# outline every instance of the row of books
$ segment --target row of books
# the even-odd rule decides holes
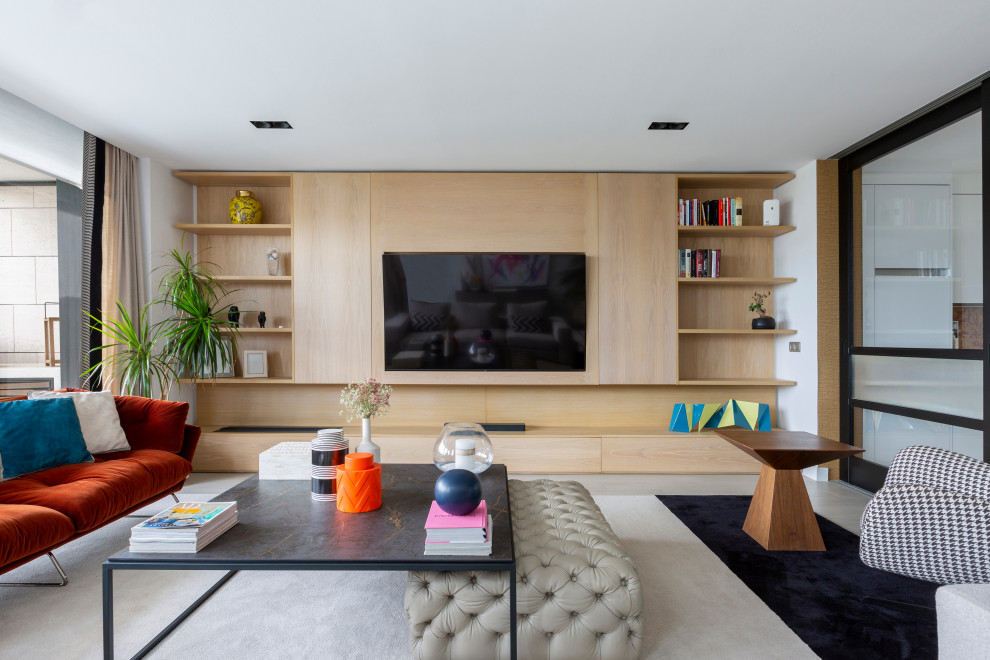
[[[237,523],[237,502],[216,502],[202,503],[182,502],[175,505],[132,528],[129,548],[130,552],[155,553],[195,553],[202,549]]]
[[[685,278],[720,277],[720,265],[721,249],[680,249],[678,261],[678,277]]]
[[[726,197],[721,199],[702,201],[695,199],[679,199],[679,226],[741,226],[743,219],[743,202],[742,197]]]
[[[453,515],[442,510],[434,499],[424,527],[426,530],[425,555],[458,555],[487,556],[491,554],[492,542],[491,536],[492,519],[487,510],[487,503],[483,500],[473,512],[465,515]]]

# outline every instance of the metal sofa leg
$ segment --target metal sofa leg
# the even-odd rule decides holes
[[[60,582],[42,582],[24,583],[0,582],[0,586],[28,587],[41,586],[60,587],[65,585],[68,581],[67,575],[60,564],[50,551],[47,555],[60,577]]]

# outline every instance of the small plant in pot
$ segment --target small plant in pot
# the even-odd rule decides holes
[[[776,326],[774,318],[767,315],[764,307],[764,303],[771,294],[768,290],[766,293],[754,292],[753,301],[749,306],[749,311],[755,311],[760,315],[752,320],[752,329],[757,330],[775,329]]]

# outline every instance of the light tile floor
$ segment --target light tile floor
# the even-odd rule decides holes
[[[658,494],[683,495],[753,495],[758,475],[666,475],[596,474],[565,475],[557,474],[518,474],[511,477],[526,480],[544,478],[560,480],[574,480],[581,483],[594,495],[654,495]],[[822,482],[804,478],[813,508],[818,514],[859,535],[861,514],[870,498],[869,494],[845,486],[836,481]],[[252,475],[248,473],[193,473],[178,496],[187,501],[218,494]],[[153,515],[161,510],[157,502],[147,515]]]

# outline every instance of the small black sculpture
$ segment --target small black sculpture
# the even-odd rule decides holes
[[[239,326],[239,321],[240,313],[238,307],[235,305],[231,305],[227,317],[232,326],[237,327]]]
[[[266,313],[262,310],[258,315],[258,321],[260,329],[265,327],[266,319]]]

